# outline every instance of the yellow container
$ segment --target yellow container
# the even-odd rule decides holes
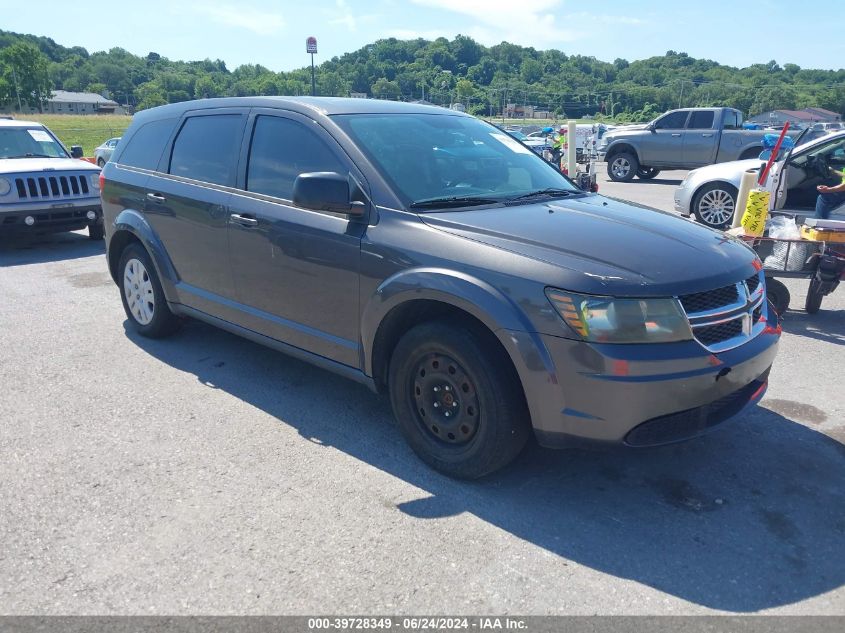
[[[845,243],[845,231],[827,230],[813,228],[805,226],[800,226],[801,237],[806,240],[831,242],[836,243]]]
[[[745,235],[758,236],[762,236],[764,232],[770,200],[770,195],[768,191],[754,190],[749,192],[746,207],[741,220],[741,225],[745,230]]]

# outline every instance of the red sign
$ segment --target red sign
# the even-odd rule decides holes
[[[311,36],[306,39],[306,52],[308,53],[317,54],[317,41],[315,37]]]

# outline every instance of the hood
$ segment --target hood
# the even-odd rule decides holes
[[[64,171],[75,172],[84,171],[99,172],[100,168],[93,164],[80,159],[64,158],[22,158],[20,159],[0,159],[0,174],[31,173],[45,171]]]
[[[423,214],[420,219],[433,228],[553,265],[559,269],[559,273],[538,281],[568,290],[590,294],[637,297],[672,296],[713,289],[739,281],[754,274],[755,253],[738,240],[674,215],[592,194],[539,204]]]

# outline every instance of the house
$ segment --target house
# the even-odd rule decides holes
[[[78,92],[72,92],[61,90],[55,90],[47,103],[46,112],[53,114],[125,114],[124,110],[119,104],[96,93]]]
[[[831,122],[841,120],[841,116],[834,112],[820,108],[806,108],[802,110],[791,110],[781,109],[762,113],[749,119],[750,122],[766,125],[781,126],[788,121],[791,124],[800,124],[804,126],[810,125],[816,122]]]

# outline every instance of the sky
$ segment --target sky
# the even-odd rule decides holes
[[[825,19],[812,9],[802,12],[800,3],[783,0],[761,0],[742,3],[725,0],[656,0],[587,2],[566,0],[119,0],[115,2],[81,3],[64,0],[0,0],[0,30],[48,36],[63,46],[83,46],[90,52],[121,47],[141,57],[152,51],[174,60],[223,59],[230,70],[247,63],[260,64],[274,71],[288,71],[311,64],[304,45],[308,35],[318,38],[316,64],[388,37],[403,39],[469,36],[487,47],[505,41],[542,50],[555,48],[565,53],[592,56],[604,61],[642,59],[672,50],[738,67],[775,60],[780,64],[794,63],[804,68],[839,69],[845,67],[845,19],[837,9]]]

